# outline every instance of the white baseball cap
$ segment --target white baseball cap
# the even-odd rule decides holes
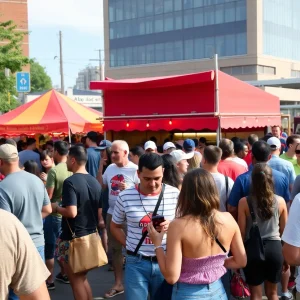
[[[276,137],[272,137],[267,140],[267,144],[271,146],[270,147],[274,150],[279,149],[281,149],[281,144],[280,140]]]
[[[174,157],[176,161],[176,163],[180,162],[181,160],[188,159],[192,158],[194,156],[194,152],[192,152],[186,153],[181,150],[175,150],[171,152],[170,155]]]
[[[169,149],[170,148],[175,148],[177,147],[173,144],[175,143],[170,142],[166,142],[163,146],[163,151],[165,151]]]
[[[148,149],[156,150],[157,148],[156,144],[152,141],[147,141],[144,145],[144,150],[146,151]]]

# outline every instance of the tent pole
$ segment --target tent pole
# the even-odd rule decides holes
[[[102,121],[104,125],[104,119],[105,111],[104,96],[105,98],[104,93],[102,90],[102,116],[103,114]],[[106,133],[105,128],[104,126],[103,137],[105,141],[106,139]]]
[[[221,128],[219,110],[219,77],[218,70],[219,72],[218,63],[218,54],[216,54],[214,55],[215,73],[216,78],[215,83],[215,108],[218,119],[217,137],[217,146],[219,146],[219,144],[221,137]]]
[[[70,146],[71,144],[71,132],[70,125],[68,129],[69,141]]]

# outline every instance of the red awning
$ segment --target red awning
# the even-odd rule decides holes
[[[219,113],[216,112],[215,96],[216,92],[216,75],[214,71],[200,73],[174,76],[120,80],[108,80],[100,82],[91,82],[90,89],[100,89],[104,91],[104,115],[105,131],[112,130],[116,131],[127,130],[150,130],[177,130],[184,131],[188,129],[199,130],[207,129],[216,130],[218,126],[217,120],[220,116],[221,129],[234,128],[261,127],[281,124],[279,98],[219,71]],[[149,120],[151,124],[148,129],[145,125]],[[172,118],[172,124],[169,123]]]

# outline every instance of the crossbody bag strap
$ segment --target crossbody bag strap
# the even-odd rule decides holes
[[[66,217],[66,221],[70,231],[72,235],[73,240],[75,238],[76,238],[75,232],[73,232],[71,228],[67,218]]]
[[[156,215],[158,210],[163,197],[164,192],[165,188],[165,184],[162,184],[162,189],[157,202],[156,206],[154,210],[153,215],[154,216]],[[148,234],[148,233],[147,229],[142,235],[142,236],[134,252],[134,255],[137,255],[138,252],[145,239]]]
[[[227,253],[227,251],[223,245],[221,243],[218,238],[215,238],[216,243],[217,243],[224,253]]]
[[[253,225],[257,225],[256,215],[255,215],[251,199],[250,197],[246,197],[247,202],[249,209],[252,220]]]

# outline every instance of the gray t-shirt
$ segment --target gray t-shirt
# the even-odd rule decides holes
[[[10,212],[18,218],[27,230],[31,237],[36,247],[44,246],[43,222],[41,213],[42,207],[49,204],[50,202],[46,189],[41,179],[34,175],[24,171],[20,171],[7,175],[4,180],[0,182],[0,208]]]

